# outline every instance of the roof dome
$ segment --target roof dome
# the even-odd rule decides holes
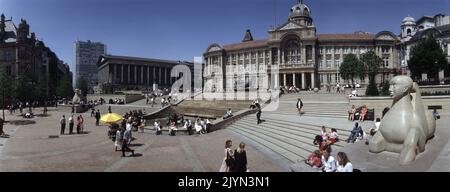
[[[290,11],[290,17],[304,16],[308,16],[309,17],[311,12],[310,11],[309,7],[307,5],[303,4],[303,2],[302,0],[298,0],[296,5],[293,6]]]
[[[415,19],[413,17],[407,16],[409,17],[405,17],[402,21],[402,24],[414,24],[415,26],[416,22],[415,24]]]

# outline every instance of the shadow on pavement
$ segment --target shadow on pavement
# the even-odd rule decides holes
[[[35,124],[36,122],[37,121],[29,120],[13,120],[8,122],[13,125],[24,125]]]

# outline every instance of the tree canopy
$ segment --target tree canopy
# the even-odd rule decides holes
[[[412,48],[408,64],[408,67],[411,72],[411,75],[413,79],[421,78],[420,77],[422,73],[426,73],[433,78],[438,79],[439,71],[445,69],[447,66],[447,61],[446,56],[444,52],[436,40],[433,36],[429,36],[420,40],[417,45]]]
[[[363,66],[359,59],[353,54],[349,54],[344,57],[344,61],[341,64],[339,68],[339,72],[341,77],[345,80],[351,80],[353,84],[354,81],[354,78],[358,76],[359,77],[364,76],[364,73]]]

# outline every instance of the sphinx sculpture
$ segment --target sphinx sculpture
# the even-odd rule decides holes
[[[82,95],[82,91],[79,89],[75,89],[74,93],[75,92],[73,99],[72,98],[72,102],[73,104],[77,104],[80,103]]]
[[[434,136],[436,124],[431,112],[427,112],[422,102],[419,86],[408,76],[396,76],[390,80],[390,86],[389,90],[393,99],[393,103],[391,108],[385,115],[381,122],[379,130],[370,141],[369,146],[369,151],[375,153],[386,151],[400,153],[399,159],[401,166],[413,162],[418,154],[425,151],[426,142]]]

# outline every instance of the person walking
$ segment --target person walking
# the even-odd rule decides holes
[[[72,114],[69,118],[69,134],[73,134],[73,130],[74,124],[73,116]]]
[[[257,111],[256,115],[257,119],[257,124],[259,124],[264,120],[261,120],[261,115],[262,111],[261,107],[259,103],[255,103],[255,104]]]
[[[300,115],[301,115],[301,111],[303,106],[303,103],[301,99],[299,97],[298,100],[296,104],[296,107]]]
[[[225,144],[225,156],[222,162],[222,164],[219,170],[219,172],[230,172],[230,166],[231,168],[234,161],[234,155],[232,150],[231,149],[232,145],[232,141],[231,140],[227,140]]]
[[[245,143],[241,142],[239,145],[239,147],[235,150],[234,155],[234,160],[235,158],[234,164],[232,168],[232,172],[247,172],[247,158],[245,148]]]
[[[1,117],[0,120],[0,136],[3,136],[4,135],[3,126],[4,121]]]
[[[82,115],[80,115],[80,129],[81,133],[84,133],[84,117],[83,119]]]
[[[80,121],[80,116],[78,116],[76,122],[76,130],[77,134],[80,134],[80,126],[81,128]]]
[[[63,135],[64,134],[66,122],[65,116],[64,114],[60,120],[60,134]]]
[[[125,152],[127,151],[132,153],[132,156],[134,156],[134,150],[131,150],[128,146],[128,142],[131,141],[131,130],[125,130],[123,133],[123,137],[121,149],[122,151],[122,157],[125,157]]]
[[[112,113],[112,111],[111,106],[108,106],[108,112],[111,113]]]
[[[98,109],[97,112],[95,114],[96,122],[96,126],[99,126],[99,121],[101,117],[100,112]]]

